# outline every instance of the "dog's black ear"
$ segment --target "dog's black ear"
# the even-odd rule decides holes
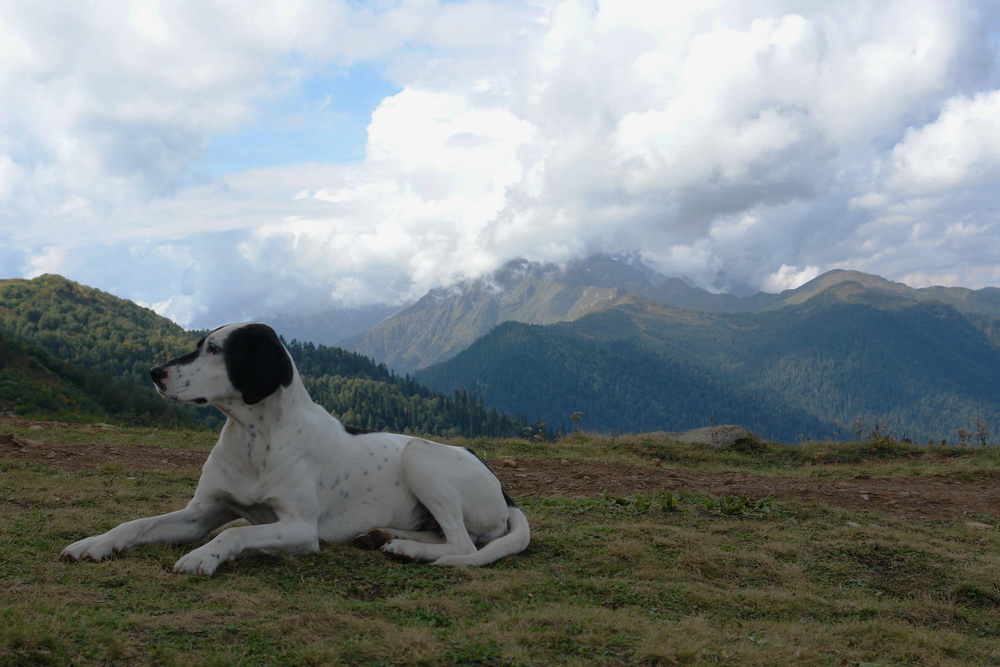
[[[255,404],[275,392],[279,386],[288,386],[293,378],[293,367],[288,355],[274,331],[269,326],[261,324],[250,324],[232,332],[224,343],[226,368],[229,378],[234,387],[241,392],[245,403]]]

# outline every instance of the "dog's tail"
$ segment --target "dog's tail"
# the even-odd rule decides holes
[[[470,554],[444,556],[434,561],[434,565],[479,567],[487,565],[506,556],[516,554],[526,549],[530,541],[530,526],[523,512],[516,505],[510,505],[508,509],[508,531],[503,535],[489,542],[477,551]]]

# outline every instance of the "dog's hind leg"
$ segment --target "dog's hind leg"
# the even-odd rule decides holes
[[[441,538],[439,534],[431,534],[434,541],[425,541],[426,533],[413,533],[397,532],[399,537],[388,542],[380,548],[391,556],[406,559],[433,561],[445,555],[463,555],[475,552],[477,548],[465,527],[460,509],[452,505],[434,507],[435,503],[422,500],[429,510],[434,515],[445,537]]]
[[[378,528],[358,536],[352,540],[352,546],[365,550],[372,550],[379,549],[392,540],[407,540],[425,543],[442,543],[446,540],[439,531],[407,531],[390,528]]]
[[[409,489],[436,520],[445,538],[432,543],[413,539],[394,539],[382,546],[382,550],[397,557],[434,561],[444,556],[456,556],[476,553],[476,539],[488,540],[505,532],[507,527],[507,506],[499,481],[475,455],[466,450],[414,438],[407,443],[401,455],[402,475]]]

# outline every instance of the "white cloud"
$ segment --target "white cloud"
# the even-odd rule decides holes
[[[990,280],[999,228],[994,203],[999,145],[998,9],[979,1],[850,0],[821,4],[774,0],[696,3],[594,2],[443,2],[416,0],[370,4],[322,0],[260,4],[254,12],[217,2],[106,2],[91,0],[51,11],[35,3],[8,3],[0,7],[0,98],[17,101],[0,108],[0,270],[24,274],[50,269],[148,303],[186,324],[207,325],[276,310],[320,310],[334,303],[398,302],[455,279],[488,271],[514,255],[555,262],[598,251],[639,251],[660,270],[689,276],[707,288],[782,287],[838,265],[891,276],[942,276],[957,282]],[[372,111],[363,160],[328,165],[304,159],[208,177],[196,171],[215,137],[252,125],[304,85],[360,62],[372,64],[398,87]]]
[[[946,101],[938,118],[932,122],[918,128],[909,128],[900,143],[893,148],[891,170],[887,185],[893,190],[908,194],[934,195],[956,189],[965,189],[998,180],[997,172],[1000,167],[1000,89],[980,93],[971,97],[957,96]]]
[[[776,293],[797,287],[817,277],[822,273],[818,267],[812,266],[801,268],[782,264],[777,271],[766,277],[761,287],[765,291]]]

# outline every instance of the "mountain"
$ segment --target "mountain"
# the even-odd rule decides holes
[[[869,297],[884,296],[911,302],[938,301],[952,306],[962,313],[1000,317],[1000,288],[987,287],[979,290],[957,287],[939,287],[915,288],[874,275],[851,270],[833,269],[798,287],[775,294],[763,292],[741,297],[728,294],[717,294],[689,285],[679,278],[671,278],[653,289],[630,293],[664,304],[680,308],[708,312],[758,312],[802,303],[830,288],[843,283],[852,283],[867,292]]]
[[[940,287],[913,288],[901,283],[893,282],[877,276],[855,271],[834,269],[816,278],[795,289],[785,291],[776,296],[776,300],[764,307],[771,308],[802,303],[822,292],[841,284],[851,284],[856,293],[866,293],[868,298],[885,297],[913,303],[935,301],[950,305],[963,314],[984,315],[1000,318],[1000,288],[991,287],[975,290],[958,287]]]
[[[286,340],[295,340],[330,346],[337,345],[343,340],[357,336],[371,329],[400,310],[400,306],[374,305],[364,307],[336,309],[309,316],[300,316],[285,314],[262,316],[256,320],[269,324],[277,331],[281,331]]]
[[[362,335],[342,342],[342,346],[383,362],[400,372],[410,372],[454,356],[504,320],[543,324],[575,319],[611,306],[633,289],[646,288],[652,286],[641,271],[609,258],[600,257],[589,261],[572,264],[564,270],[554,265],[514,260],[489,277],[464,282],[456,286],[432,290],[416,303],[396,314]]]
[[[188,332],[148,309],[55,275],[46,275],[30,280],[0,280],[0,410],[21,414],[73,420],[137,421],[145,423],[199,419],[211,425],[219,422],[216,410],[171,404],[157,397],[148,378],[148,367],[188,352],[203,332]],[[356,353],[307,343],[287,344],[314,399],[352,426],[435,435],[508,436],[520,433],[525,423],[484,407],[480,400],[461,389],[443,396]]]
[[[837,271],[780,294],[742,297],[743,311],[725,312],[679,308],[626,292],[670,288],[690,297],[693,293],[612,257],[562,268],[515,262],[486,280],[427,296],[410,311],[412,330],[397,332],[432,346],[437,334],[450,344],[451,359],[419,371],[426,386],[360,354],[309,343],[288,343],[313,397],[350,425],[436,435],[511,435],[531,420],[570,430],[572,412],[583,412],[583,428],[608,432],[675,431],[730,420],[766,437],[784,441],[840,435],[859,417],[920,441],[950,439],[978,419],[994,430],[1000,422],[1000,318],[995,313],[999,289],[914,288],[866,274]],[[143,405],[168,406],[148,388],[147,367],[187,351],[201,332],[188,332],[143,307],[49,274],[32,280],[0,280],[0,410],[93,418],[108,421],[161,419]],[[463,350],[455,329],[465,326],[465,334],[486,329]],[[493,326],[502,319],[542,320],[543,324],[509,323]],[[524,417],[507,418],[495,409]]]
[[[464,386],[498,409],[526,414],[529,420],[548,424],[552,430],[570,430],[573,412],[582,412],[581,427],[598,432],[619,433],[662,431],[682,431],[712,423],[733,423],[743,425],[764,438],[795,441],[802,436],[833,432],[834,425],[801,411],[797,407],[761,392],[755,392],[697,364],[648,349],[635,334],[620,338],[583,335],[576,327],[531,325],[507,321],[450,360],[420,372],[420,380],[440,390]],[[614,319],[616,327],[629,327],[630,321],[620,318],[614,309],[576,321],[586,331],[586,322],[597,317],[605,325]]]
[[[1000,425],[1000,348],[990,336],[1000,330],[1000,319],[963,313],[949,304],[914,297],[909,288],[891,288],[891,282],[865,278],[871,288],[855,280],[835,281],[860,276],[842,273],[782,295],[785,304],[756,312],[716,313],[686,311],[634,296],[623,298],[614,306],[567,323],[495,331],[449,361],[420,371],[419,378],[439,391],[461,386],[476,392],[486,403],[566,428],[572,411],[583,411],[585,427],[597,431],[681,430],[704,425],[708,420],[737,422],[764,437],[792,443],[802,435],[830,438],[860,418],[872,423],[883,420],[900,434],[919,440],[954,439],[958,429],[971,429],[973,418]]]
[[[198,335],[186,332],[182,328],[151,310],[99,290],[84,286],[56,275],[46,274],[31,280],[13,279],[0,281],[0,329],[12,338],[25,341],[44,350],[54,358],[143,387],[149,387],[148,368],[188,351]]]
[[[362,334],[342,341],[343,346],[385,363],[400,372],[413,372],[449,359],[505,320],[539,325],[574,320],[621,304],[626,297],[633,296],[681,309],[710,313],[760,312],[799,304],[840,283],[856,283],[869,299],[892,298],[910,302],[939,301],[965,313],[1000,318],[1000,290],[933,287],[917,289],[872,275],[854,271],[833,270],[799,287],[776,294],[761,292],[747,296],[713,293],[691,285],[681,278],[661,276],[633,259],[598,255],[562,266],[513,260],[492,275],[436,290]]]

